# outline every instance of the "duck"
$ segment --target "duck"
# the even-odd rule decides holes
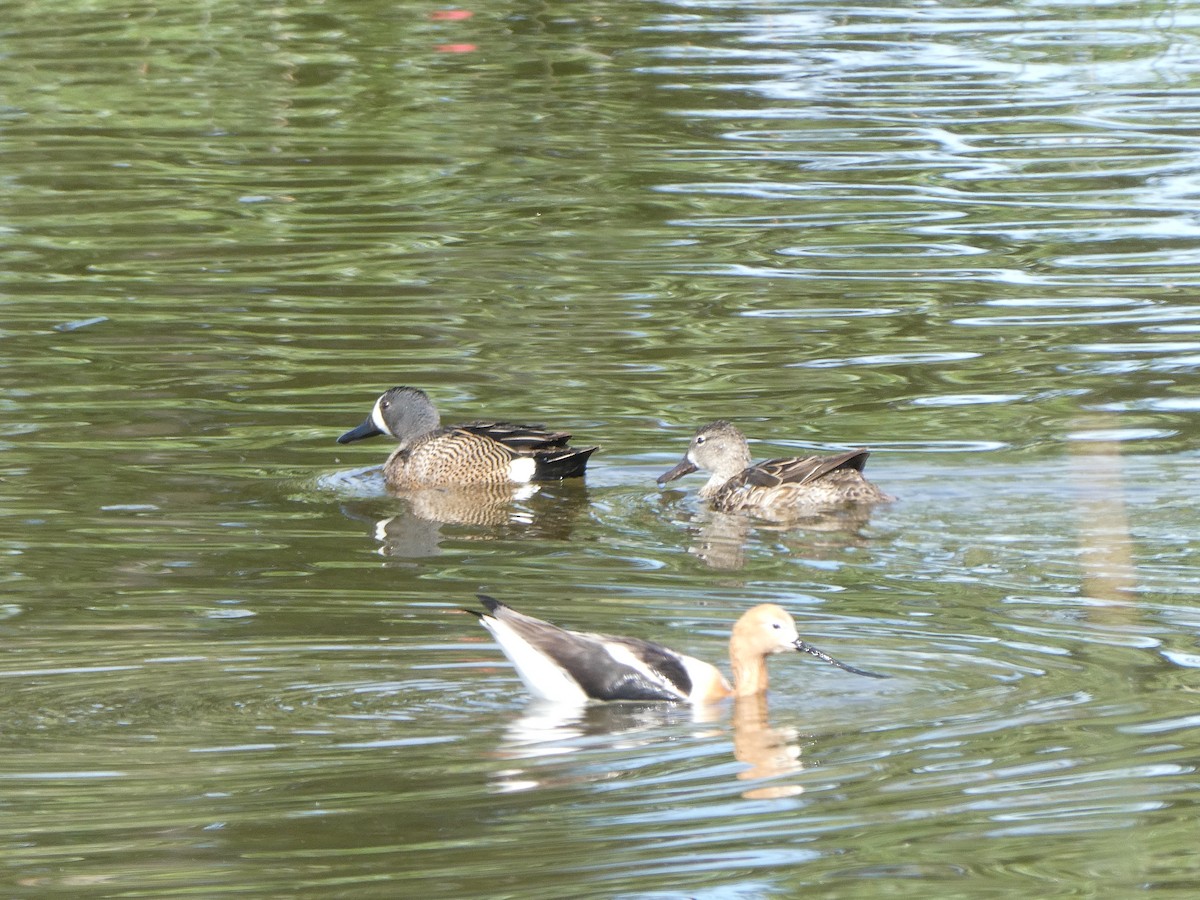
[[[544,430],[543,426],[484,421],[442,427],[439,413],[426,392],[411,386],[395,386],[384,392],[377,400],[365,422],[339,436],[336,443],[345,444],[387,433],[400,443],[382,466],[387,487],[397,490],[422,488],[525,484],[584,476],[589,457],[598,447],[580,448],[569,446],[570,432]]]
[[[777,458],[753,464],[747,439],[741,430],[727,420],[718,420],[702,426],[696,432],[682,461],[657,478],[660,486],[702,468],[711,475],[698,494],[720,512],[747,512],[773,518],[814,514],[841,506],[887,502],[895,499],[864,477],[863,470],[870,451],[863,447],[828,455],[818,455],[800,458]]]
[[[515,669],[526,690],[537,699],[558,703],[582,704],[591,701],[657,701],[704,705],[731,698],[765,695],[768,688],[767,657],[781,652],[802,651],[853,674],[875,678],[889,677],[842,663],[799,638],[794,618],[778,604],[756,605],[742,614],[733,627],[729,645],[732,685],[716,666],[643,639],[568,630],[524,614],[494,598],[483,594],[478,596],[486,611],[467,609],[489,631]]]

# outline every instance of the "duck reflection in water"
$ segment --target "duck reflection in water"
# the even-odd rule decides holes
[[[534,699],[506,729],[504,740],[496,754],[513,763],[512,767],[495,771],[495,790],[507,792],[605,780],[618,777],[629,767],[626,752],[674,742],[676,735],[671,726],[694,721],[691,710],[674,705],[661,703],[562,704]],[[587,759],[586,766],[557,765],[555,761],[565,757]],[[623,754],[607,766],[596,757],[613,752]]]
[[[494,790],[512,792],[619,778],[629,767],[626,752],[665,746],[677,751],[680,725],[704,726],[692,736],[706,742],[720,735],[721,706],[682,707],[676,704],[623,702],[576,705],[534,700],[508,727],[498,755],[513,762],[513,766],[494,772]],[[742,795],[750,799],[777,799],[803,793],[803,785],[780,780],[803,769],[801,737],[797,729],[771,727],[765,694],[735,699],[732,712],[733,756],[747,767],[736,774],[737,780],[749,782]],[[585,756],[587,765],[558,765],[555,758]],[[615,752],[622,755],[606,767],[602,757]]]
[[[485,541],[518,538],[525,540],[568,540],[579,516],[588,505],[588,491],[579,481],[557,485],[477,486],[466,488],[430,488],[406,491],[388,503],[385,515],[378,499],[343,503],[342,510],[347,516],[370,523],[381,555],[399,558],[420,558],[439,554],[445,540]]]
[[[693,540],[687,550],[714,570],[734,571],[744,567],[747,546],[756,540],[778,543],[811,559],[835,557],[847,548],[865,546],[869,539],[862,533],[870,521],[872,507],[854,505],[780,523],[757,520],[740,513],[723,513],[708,509],[699,511],[686,523]]]
[[[773,781],[803,768],[798,732],[792,728],[773,728],[769,722],[766,694],[737,698],[734,702],[733,720],[734,732],[734,757],[750,767],[736,774],[739,780],[760,782]],[[803,786],[793,783],[756,785],[743,792],[743,796],[752,799],[775,799],[803,793]]]
[[[515,668],[522,683],[535,698],[567,708],[562,727],[579,719],[576,709],[592,700],[611,701],[690,703],[703,721],[711,703],[734,697],[735,755],[752,766],[750,778],[773,777],[798,768],[798,751],[793,753],[786,734],[770,728],[766,718],[767,657],[789,651],[803,651],[855,675],[877,678],[888,676],[844,664],[799,638],[793,617],[776,604],[760,604],[745,612],[734,625],[729,644],[733,680],[731,684],[715,666],[643,639],[570,631],[523,614],[490,597],[480,596],[486,612],[470,611],[492,635]]]

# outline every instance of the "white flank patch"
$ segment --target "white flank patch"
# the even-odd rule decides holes
[[[509,467],[509,477],[511,481],[522,484],[530,482],[532,480],[536,467],[536,462],[534,458],[530,457],[519,457],[512,460]]]
[[[385,434],[392,434],[383,415],[380,403],[382,402],[378,400],[373,408],[371,416],[373,422],[378,429]]]
[[[552,659],[536,649],[506,624],[491,616],[484,616],[480,621],[493,636],[506,656],[513,665],[526,688],[534,697],[552,702],[582,704],[589,699],[577,682]]]

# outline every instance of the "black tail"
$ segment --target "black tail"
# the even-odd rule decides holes
[[[503,603],[490,596],[478,593],[477,597],[484,606],[489,614],[495,614],[501,608],[506,607]],[[485,613],[474,612],[476,615],[482,617]]]
[[[495,614],[501,608],[506,608],[501,602],[492,596],[485,594],[475,594],[481,603],[486,608],[487,612],[481,612],[478,610],[470,610],[465,606],[460,607],[463,612],[468,612],[477,619],[484,618],[488,613]]]
[[[598,447],[582,449],[573,448],[555,453],[535,455],[536,465],[534,476],[534,481],[550,481],[584,476],[586,465],[590,456]]]
[[[502,603],[487,595],[480,594],[476,596],[484,605],[487,611],[486,613],[464,607],[460,607],[460,611],[470,614],[481,619],[487,614],[496,612],[497,608],[504,606]]]
[[[841,469],[854,469],[860,472],[864,472],[867,459],[870,455],[870,451],[866,448],[858,448],[855,450],[846,452],[847,459],[836,468]]]

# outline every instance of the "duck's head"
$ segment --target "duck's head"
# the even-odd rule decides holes
[[[700,469],[705,470],[725,480],[741,472],[752,463],[748,443],[744,435],[736,426],[725,420],[719,420],[703,426],[697,430],[683,459],[673,468],[659,477],[656,482],[664,484]]]
[[[361,425],[341,435],[337,440],[340,445],[387,433],[400,442],[402,446],[438,428],[440,421],[439,414],[427,395],[419,389],[406,386],[398,386],[390,389],[378,398],[371,413]]]

